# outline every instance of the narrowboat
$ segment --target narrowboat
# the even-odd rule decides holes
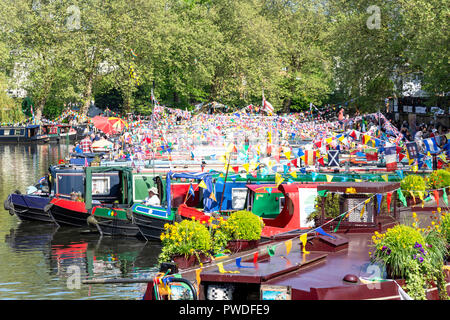
[[[40,128],[40,133],[41,137],[46,139],[50,142],[63,142],[67,141],[72,142],[76,139],[77,132],[71,125],[65,124],[42,124]]]
[[[25,125],[21,126],[4,126],[0,127],[0,143],[28,143],[39,142],[43,143],[49,141],[48,137],[42,136],[40,133],[40,125]]]

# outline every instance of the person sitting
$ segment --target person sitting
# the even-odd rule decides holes
[[[149,196],[145,198],[144,203],[147,206],[160,206],[160,200],[158,196],[158,191],[156,187],[153,187],[148,190],[148,192]]]

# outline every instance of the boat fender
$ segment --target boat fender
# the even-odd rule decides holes
[[[10,208],[9,196],[4,202],[4,208],[7,212],[11,207]]]
[[[131,221],[132,221],[132,210],[131,208],[127,208],[126,211],[126,215],[128,220]]]
[[[52,203],[48,203],[44,208],[44,212],[49,212],[49,211],[53,205]]]
[[[93,225],[97,225],[98,223],[98,222],[93,215],[90,215],[87,219],[87,224]]]

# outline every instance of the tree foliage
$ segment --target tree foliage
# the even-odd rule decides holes
[[[219,101],[232,107],[241,107],[251,103],[260,105],[262,91],[277,111],[303,110],[309,108],[309,102],[318,105],[348,101],[351,108],[367,111],[377,110],[388,96],[400,93],[401,86],[395,81],[400,76],[415,72],[422,73],[426,90],[434,95],[448,92],[448,2],[436,0],[370,1],[366,0],[293,0],[133,0],[5,0],[0,3],[0,71],[7,76],[11,85],[24,88],[35,103],[34,107],[38,118],[48,104],[54,112],[68,103],[76,103],[85,114],[93,99],[105,108],[108,103],[108,93],[112,94],[111,107],[119,108],[121,112],[151,113],[150,94],[154,83],[156,99],[166,105],[188,108],[199,102]],[[26,81],[17,81],[17,75],[23,75]],[[130,77],[130,68],[135,71]]]

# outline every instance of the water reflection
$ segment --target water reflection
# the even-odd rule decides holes
[[[93,278],[151,278],[157,272],[157,259],[160,249],[160,243],[144,242],[137,239],[101,237],[97,234],[83,233],[79,229],[67,228],[59,228],[51,224],[28,222],[22,222],[15,228],[11,229],[5,237],[5,241],[13,252],[17,253],[16,257],[21,256],[27,257],[30,253],[40,253],[45,261],[39,265],[39,273],[47,274],[50,280],[40,295],[29,295],[33,298],[44,299],[64,299],[68,298],[83,299],[140,299],[145,289],[145,284],[83,286],[78,290],[67,290],[67,280],[74,274],[74,270],[79,270],[82,279]],[[13,294],[14,287],[23,287],[23,282],[0,283],[0,298],[7,293]],[[22,292],[24,298],[29,298],[28,292]],[[30,278],[35,275],[29,274]],[[33,283],[35,279],[30,279]]]
[[[120,277],[135,278],[150,278],[156,273],[157,257],[160,251],[160,245],[156,243],[147,243],[133,239],[122,239],[102,238],[97,234],[83,234],[79,229],[65,228],[57,229],[55,225],[35,222],[22,222],[15,216],[11,216],[3,207],[3,201],[16,189],[24,193],[27,187],[46,174],[49,167],[68,155],[71,145],[61,144],[0,144],[0,290],[0,300],[9,299],[141,299],[146,285],[135,284],[129,285],[97,285],[93,286],[81,285],[81,289],[69,289],[66,282],[70,275],[71,265],[79,268],[82,278]]]

